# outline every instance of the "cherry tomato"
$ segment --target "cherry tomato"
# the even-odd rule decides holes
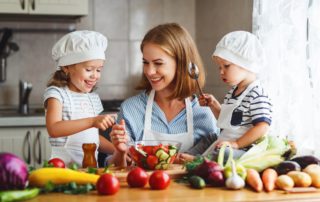
[[[120,185],[119,180],[114,176],[111,174],[108,173],[101,175],[98,180],[96,184],[96,188],[99,194],[104,195],[110,195],[114,194],[119,191]]]
[[[54,166],[52,167],[65,168],[65,164],[64,161],[59,158],[52,158],[54,159],[50,159],[48,162],[48,164],[50,164]]]
[[[142,148],[144,152],[145,152],[149,155],[150,155],[154,154],[153,150],[153,146],[143,146],[143,148]]]
[[[146,160],[147,165],[149,169],[153,170],[158,163],[158,159],[157,157],[153,155],[149,155]]]
[[[170,182],[170,177],[166,172],[159,170],[157,170],[152,173],[149,179],[149,184],[152,189],[160,190],[165,189],[169,186]]]
[[[128,173],[126,180],[130,187],[143,187],[147,184],[148,180],[148,173],[147,175],[146,171],[139,167],[136,167]]]

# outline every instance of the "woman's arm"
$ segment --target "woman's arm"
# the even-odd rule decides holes
[[[47,101],[46,124],[48,132],[51,137],[62,137],[71,135],[87,129],[93,127],[99,128],[103,130],[105,130],[109,127],[113,125],[114,121],[113,117],[112,117],[108,115],[101,115],[94,117],[86,118],[75,120],[62,120],[62,104],[57,99],[53,98],[49,98]]]
[[[108,154],[113,154],[115,150],[114,146],[111,142],[101,135],[99,135],[100,144],[99,146],[99,150],[98,148],[99,152],[100,152]]]

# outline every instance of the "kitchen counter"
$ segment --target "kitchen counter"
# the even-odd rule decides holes
[[[0,127],[17,127],[34,126],[45,126],[45,116],[10,116],[8,117],[0,117]]]
[[[236,191],[223,188],[219,188],[207,187],[201,190],[192,189],[188,186],[183,184],[178,184],[172,181],[170,187],[165,190],[152,190],[148,187],[142,188],[129,188],[126,183],[122,184],[119,192],[114,195],[108,196],[104,196],[98,195],[96,191],[83,195],[70,195],[59,193],[42,194],[35,198],[27,201],[30,202],[46,202],[55,201],[82,202],[95,201],[99,202],[130,201],[142,201],[144,202],[151,201],[155,202],[160,201],[166,201],[185,202],[190,201],[207,202],[220,202],[224,201],[235,202],[259,202],[292,201],[307,202],[320,201],[320,191],[312,193],[287,194],[283,191],[279,191],[277,190],[269,193],[263,192],[259,193],[255,192],[248,188]]]

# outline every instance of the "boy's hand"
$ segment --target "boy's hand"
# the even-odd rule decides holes
[[[93,123],[93,127],[100,128],[98,129],[105,130],[110,127],[114,125],[115,121],[115,118],[113,116],[109,115],[100,115],[96,117],[95,116]]]
[[[178,153],[175,159],[174,163],[181,164],[185,163],[186,162],[193,161],[195,157],[195,156],[185,153]]]
[[[231,147],[235,149],[239,149],[239,146],[236,141],[229,141],[217,140],[216,147],[217,148],[221,148],[223,144],[226,144]]]
[[[110,134],[111,141],[114,145],[117,151],[121,152],[119,153],[124,153],[127,151],[127,147],[126,143],[128,142],[128,137],[126,133],[125,126],[125,121],[121,119],[120,124],[117,124],[112,127],[112,130]]]
[[[213,95],[209,94],[202,94],[204,95],[200,95],[199,98],[199,102],[200,106],[205,106],[214,107],[218,105],[220,105],[216,98]]]

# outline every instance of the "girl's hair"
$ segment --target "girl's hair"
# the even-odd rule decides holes
[[[61,69],[53,73],[52,77],[49,80],[47,84],[47,87],[51,86],[64,87],[68,85],[69,80],[69,76]]]
[[[175,77],[173,81],[174,83],[174,89],[171,94],[167,98],[172,99],[177,98],[182,100],[194,94],[198,89],[195,80],[191,78],[188,74],[188,67],[190,62],[194,63],[198,66],[200,74],[198,80],[201,88],[205,83],[205,74],[202,61],[196,46],[192,38],[186,29],[178,24],[174,23],[165,23],[157,26],[148,31],[148,32],[143,39],[140,48],[142,53],[145,45],[149,43],[152,43],[160,46],[164,51],[175,59],[177,67]],[[152,89],[151,85],[145,75],[143,74],[141,79],[136,89],[139,90],[145,90],[149,93]]]

